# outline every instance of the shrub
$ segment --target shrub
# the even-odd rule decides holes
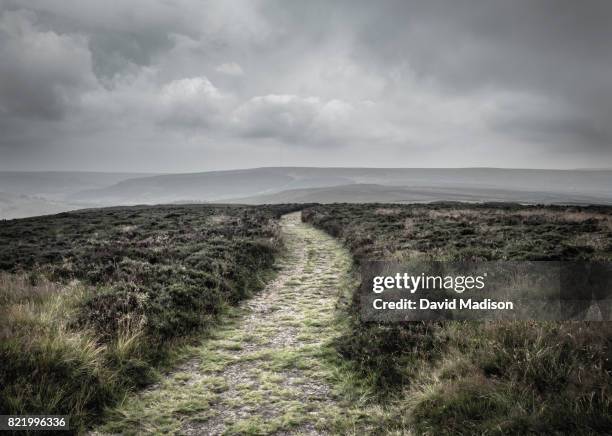
[[[385,324],[360,322],[358,315],[358,301],[354,297],[350,315],[352,320],[350,332],[336,340],[336,349],[353,363],[364,379],[371,381],[379,396],[385,398],[388,429],[419,434],[605,434],[612,426],[611,331],[608,323],[536,323],[508,322],[492,323],[464,322]],[[589,241],[609,241],[612,237],[612,207],[489,205],[454,204],[421,205],[318,205],[303,211],[302,219],[342,239],[358,261],[423,257],[440,260],[573,260],[577,259],[612,260],[611,244],[599,243],[584,244]]]
[[[276,219],[282,214],[296,209],[295,205],[253,207],[184,205],[180,206],[125,207],[63,213],[57,215],[0,222],[0,269],[13,273],[0,275],[0,397],[0,409],[6,413],[69,414],[77,430],[91,422],[98,413],[128,392],[153,380],[156,367],[168,361],[171,346],[184,341],[212,324],[228,304],[235,304],[262,287],[281,245]]]

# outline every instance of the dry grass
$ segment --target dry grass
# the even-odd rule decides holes
[[[73,427],[78,429],[88,411],[119,395],[118,384],[120,380],[116,370],[110,370],[108,363],[109,351],[114,345],[101,345],[98,339],[92,332],[84,330],[76,331],[69,325],[79,302],[88,291],[77,282],[62,286],[48,281],[40,276],[25,273],[15,274],[1,273],[0,278],[0,294],[2,301],[0,308],[0,359],[5,363],[0,370],[0,384],[4,387],[0,399],[0,409],[19,414],[40,412],[49,413],[70,413]]]
[[[357,368],[363,380],[371,383],[386,414],[385,433],[442,435],[475,434],[608,434],[612,424],[612,364],[611,353],[612,323],[590,322],[565,323],[521,322],[467,322],[380,324],[360,322],[358,302],[354,299],[351,332],[337,340],[336,349]],[[380,215],[381,205],[329,205],[312,207],[303,214],[305,220],[343,239],[359,262],[372,259],[401,260],[422,256],[437,260],[612,260],[612,207],[541,207],[510,205],[484,205],[432,204],[395,207],[396,215]],[[529,289],[529,283],[521,283],[519,287]]]
[[[400,209],[394,208],[377,208],[374,212],[375,215],[386,216],[391,216],[396,215],[400,213]]]
[[[58,294],[62,288],[60,285],[44,280],[36,273],[22,274],[11,274],[4,272],[0,272],[0,310],[6,309],[9,306],[27,302],[34,303],[41,302],[51,295]]]
[[[229,304],[236,303],[262,287],[280,247],[275,219],[292,207],[175,206],[111,208],[8,221],[0,224],[0,398],[0,410],[14,414],[69,414],[75,431],[80,431],[107,407],[122,399],[125,394],[152,382],[158,369],[167,365],[175,358],[177,346],[184,345],[216,322]],[[211,221],[216,214],[222,218]]]

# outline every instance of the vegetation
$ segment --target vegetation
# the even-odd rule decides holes
[[[0,387],[0,410],[4,413],[20,414],[27,413],[70,414],[72,427],[81,428],[105,407],[120,400],[125,393],[152,380],[157,367],[167,362],[174,347],[215,322],[228,305],[234,304],[260,289],[282,244],[277,228],[277,218],[295,207],[159,206],[119,208],[81,211],[50,216],[0,222],[0,290]]]
[[[612,426],[612,328],[609,322],[539,322],[416,322],[397,324],[363,323],[358,318],[358,296],[354,294],[350,330],[336,341],[336,348],[375,389],[385,409],[383,421],[386,431],[413,431],[419,434],[606,434]],[[423,257],[442,260],[470,259],[475,260],[570,260],[585,259],[612,260],[612,207],[542,207],[499,204],[479,205],[451,204],[412,205],[356,205],[340,204],[311,207],[303,212],[303,219],[343,240],[357,260],[408,259]]]
[[[103,430],[132,431],[144,422],[157,431],[199,430],[222,424],[236,432],[331,428],[336,432],[443,434],[606,434],[612,426],[612,328],[610,323],[586,322],[416,322],[401,324],[362,323],[358,318],[358,294],[346,297],[342,291],[351,282],[348,255],[333,240],[308,227],[288,226],[283,240],[277,219],[297,206],[213,206],[195,205],[98,209],[0,223],[0,412],[69,414],[77,431],[86,427],[103,410],[118,403],[129,392],[153,381],[158,370],[177,363],[177,349],[184,363],[158,386],[115,409]],[[518,259],[541,260],[612,259],[612,208],[444,204],[420,205],[336,205],[308,206],[301,218],[343,241],[358,263],[366,259]],[[262,288],[285,241],[288,247],[282,260],[277,292],[263,293],[253,303],[266,314],[253,318],[248,310],[228,308]],[[205,329],[211,333],[208,341],[191,348],[194,337]],[[242,421],[224,422],[236,415],[248,410]],[[330,387],[322,403],[320,384]],[[365,399],[373,394],[376,401],[365,409]],[[299,385],[286,387],[298,375]],[[333,312],[351,315],[334,319]],[[186,359],[196,353],[201,360]]]
[[[103,434],[135,434],[145,432],[153,434],[237,435],[292,434],[368,434],[367,429],[375,426],[359,402],[360,395],[349,377],[354,373],[343,370],[343,363],[334,348],[332,340],[346,329],[346,317],[339,317],[338,304],[343,303],[355,283],[351,274],[352,258],[336,239],[299,221],[299,215],[284,217],[280,225],[286,247],[276,265],[278,269],[275,278],[266,287],[238,308],[231,309],[201,343],[187,349],[188,357],[152,389],[147,389],[131,397],[108,414],[104,425],[95,429]]]

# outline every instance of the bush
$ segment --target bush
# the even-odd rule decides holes
[[[281,245],[276,220],[281,214],[295,210],[296,206],[243,207],[233,206],[185,206],[130,207],[71,212],[50,216],[0,222],[0,269],[13,273],[0,275],[0,387],[0,409],[6,413],[69,414],[77,430],[90,423],[100,411],[119,399],[127,392],[152,381],[156,367],[167,362],[171,345],[186,341],[194,334],[211,325],[228,304],[234,304],[262,288]]]
[[[606,434],[612,426],[611,332],[609,323],[536,323],[508,322],[492,323],[464,322],[385,324],[360,322],[358,315],[358,302],[355,295],[350,313],[352,321],[349,333],[337,339],[335,349],[352,362],[364,379],[370,381],[380,397],[385,398],[388,429],[421,434]],[[420,205],[319,205],[303,211],[302,219],[342,239],[357,260],[399,260],[420,257],[439,260],[566,260],[587,259],[611,261],[612,208],[603,206],[579,207],[572,206],[468,205],[455,203]]]

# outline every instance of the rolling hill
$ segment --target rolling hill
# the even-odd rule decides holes
[[[394,186],[388,186],[373,184],[354,184],[330,187],[289,190],[271,194],[266,194],[224,201],[255,205],[260,204],[307,203],[424,203],[442,201],[473,202],[513,202],[527,204],[612,204],[612,198],[604,196],[589,195],[573,193],[569,194],[539,191],[527,191],[481,188],[412,187]]]
[[[494,200],[534,202],[612,202],[612,170],[540,170],[477,168],[452,169],[380,168],[320,168],[298,167],[271,167],[250,169],[183,174],[175,174],[127,179],[108,187],[85,190],[70,196],[73,201],[107,204],[128,204],[200,201],[209,202],[309,202],[313,201],[332,202],[413,201],[453,200],[476,201]]]
[[[23,195],[36,196],[48,199],[65,200],[67,196],[83,190],[90,189],[103,188],[127,179],[151,175],[153,174],[133,173],[80,172],[72,171],[67,172],[59,171],[40,172],[0,171],[0,192]]]
[[[77,208],[122,205],[178,203],[234,203],[257,204],[273,203],[398,202],[464,201],[469,202],[494,201],[553,204],[612,204],[612,170],[560,170],[473,168],[331,168],[297,167],[268,167],[249,169],[161,175],[130,173],[42,172],[0,172],[0,218],[24,217],[70,210]]]
[[[0,219],[11,219],[52,214],[83,208],[84,205],[73,204],[20,194],[12,194],[0,192]]]

